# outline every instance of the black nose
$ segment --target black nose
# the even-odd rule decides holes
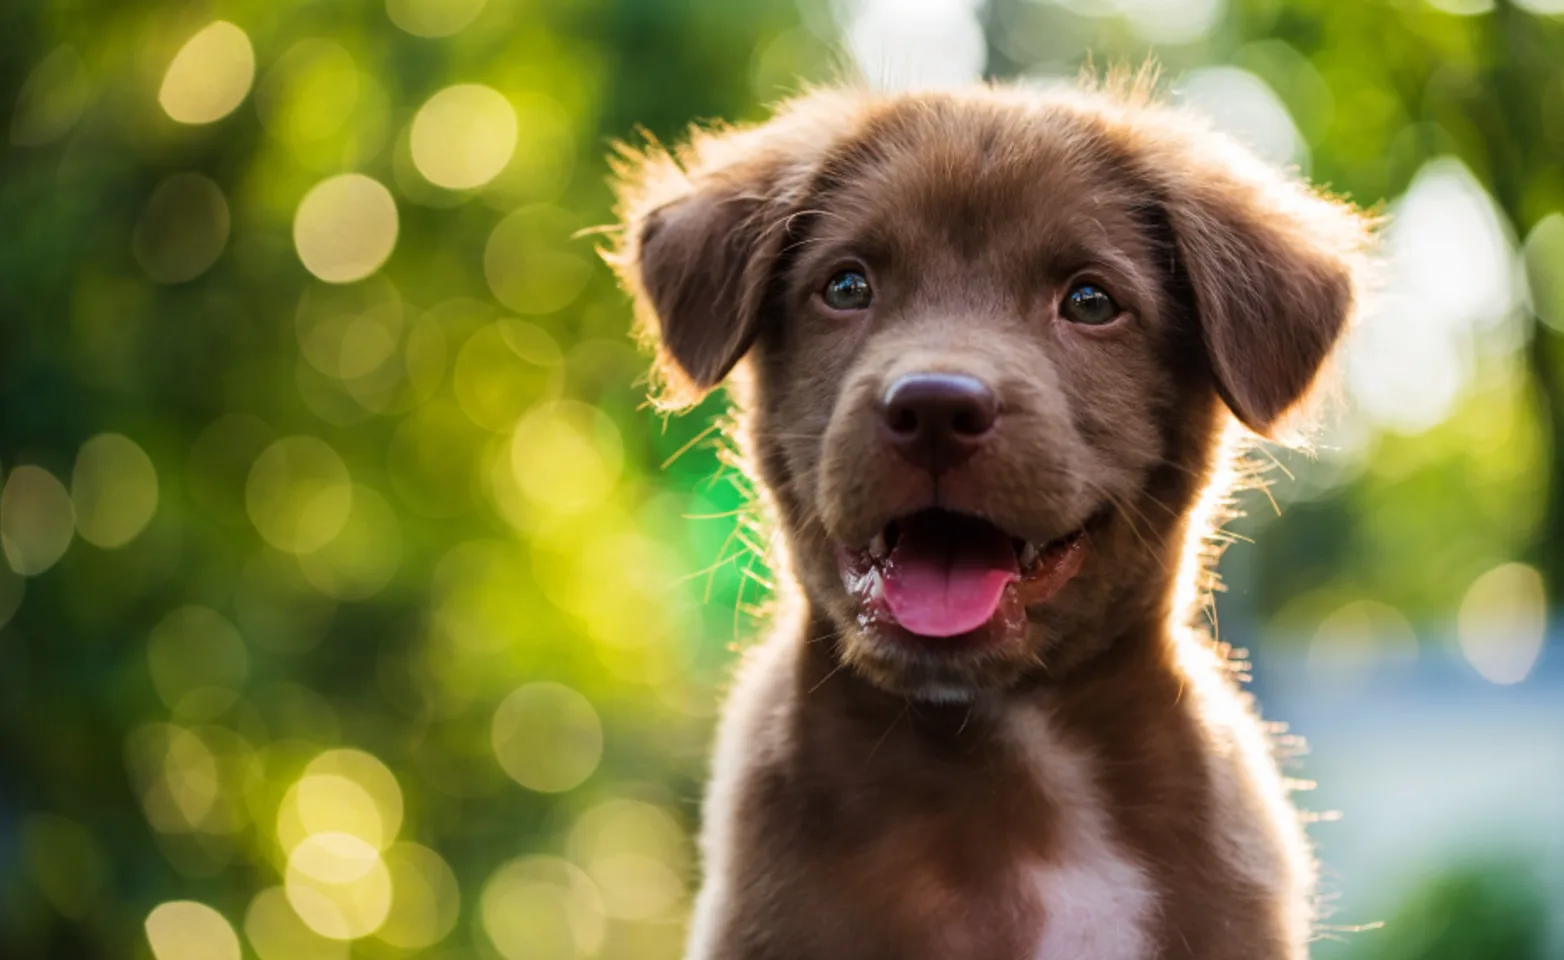
[[[918,373],[904,376],[893,382],[882,400],[882,423],[889,443],[908,461],[937,475],[962,464],[978,450],[992,433],[998,411],[998,401],[992,390],[980,380],[966,375],[946,373]]]

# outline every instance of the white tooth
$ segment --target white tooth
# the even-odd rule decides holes
[[[1019,566],[1023,569],[1030,567],[1036,561],[1038,554],[1036,546],[1030,542],[1026,542],[1020,554],[1019,561]]]
[[[887,546],[883,532],[877,534],[871,540],[868,547],[868,551],[871,556],[877,559],[883,559],[887,554]]]
[[[869,574],[869,597],[872,599],[882,599],[884,591],[884,583],[882,573],[877,569],[872,569]]]

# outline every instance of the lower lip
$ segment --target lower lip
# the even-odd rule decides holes
[[[1081,569],[1087,549],[1086,537],[1083,531],[1050,547],[1031,572],[1008,585],[993,616],[980,627],[966,634],[952,637],[930,637],[912,633],[901,626],[891,613],[883,597],[883,577],[888,560],[875,560],[862,553],[850,553],[839,545],[836,549],[839,570],[848,593],[858,604],[858,624],[865,630],[925,649],[954,651],[1002,644],[1024,634],[1027,623],[1026,609],[1050,602]]]

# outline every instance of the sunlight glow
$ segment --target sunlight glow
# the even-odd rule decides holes
[[[1345,363],[1346,378],[1356,406],[1377,425],[1406,434],[1419,434],[1446,420],[1472,376],[1475,333],[1497,330],[1514,319],[1518,296],[1513,243],[1506,222],[1470,171],[1452,156],[1431,160],[1415,176],[1406,194],[1392,206],[1386,237],[1387,276],[1384,290],[1370,302],[1357,329],[1350,334]],[[1489,335],[1484,341],[1513,348],[1512,337]]]
[[[890,91],[959,86],[980,79],[987,61],[987,44],[979,17],[981,0],[860,0],[845,5],[844,32],[848,48],[865,81],[873,88]]]
[[[1263,158],[1278,166],[1308,166],[1309,149],[1281,98],[1265,81],[1251,72],[1236,67],[1218,66],[1193,70],[1175,84],[1179,99],[1207,116],[1215,126],[1251,147]]]

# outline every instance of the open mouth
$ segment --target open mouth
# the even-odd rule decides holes
[[[858,601],[866,624],[889,621],[916,636],[942,638],[973,633],[996,619],[1019,628],[1024,620],[1026,607],[1049,601],[1080,569],[1086,546],[1086,526],[1043,545],[1016,538],[983,518],[931,508],[894,520],[862,550],[838,549],[838,559],[845,586]]]

